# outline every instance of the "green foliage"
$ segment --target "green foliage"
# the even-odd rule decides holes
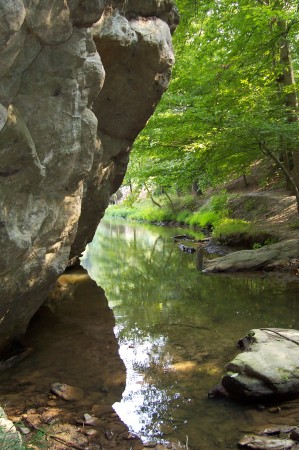
[[[130,217],[135,211],[135,209],[130,207],[124,206],[115,205],[110,205],[107,209],[105,215],[106,217],[111,218],[115,218],[130,219]]]
[[[294,222],[290,224],[290,228],[295,229],[299,229],[299,219],[296,219],[298,220],[292,221]]]
[[[192,217],[192,212],[191,214],[190,210],[182,210],[177,214],[177,218],[175,219],[179,222],[184,223],[189,223],[188,220],[191,215]]]
[[[243,220],[237,219],[231,219],[227,218],[217,223],[217,225],[213,231],[213,237],[224,240],[230,238],[234,235],[247,233],[251,233],[253,230],[253,225],[249,222]]]
[[[41,428],[33,433],[24,450],[28,450],[33,448],[37,448],[41,450],[49,448],[49,446],[47,440],[47,434]]]
[[[194,213],[190,216],[187,218],[187,222],[186,223],[192,226],[196,226],[202,228],[211,227],[217,222],[218,218],[217,214],[214,211],[210,210],[201,210],[199,211]]]
[[[134,213],[130,215],[130,219],[133,220],[151,222],[163,222],[168,221],[175,220],[175,216],[171,210],[166,208],[160,208],[152,206],[144,206],[142,207],[137,209]]]
[[[176,218],[173,212],[168,208],[159,208],[149,204],[148,202],[144,203],[140,203],[138,208],[134,207],[113,205],[109,206],[106,212],[106,217],[111,218],[120,218],[134,221],[157,222],[164,222],[174,220]]]
[[[133,181],[134,186],[141,186],[147,180],[154,186],[169,189],[176,188],[184,192],[191,191],[192,183],[196,181],[202,190],[247,172],[252,162],[261,156],[261,148],[268,148],[278,155],[287,141],[289,147],[296,147],[299,137],[298,122],[289,119],[292,111],[286,100],[294,91],[296,85],[288,85],[282,81],[287,68],[281,60],[281,49],[285,44],[292,54],[296,77],[299,64],[297,39],[299,28],[297,1],[293,0],[282,2],[259,2],[255,0],[242,0],[238,2],[227,0],[199,2],[194,3],[186,0],[176,0],[181,16],[181,22],[173,37],[176,59],[170,86],[152,117],[134,145],[126,180]]]
[[[138,190],[135,190],[135,192],[130,193],[122,203],[122,205],[129,206],[127,207],[132,207],[134,203],[138,200],[139,192]]]
[[[191,211],[196,209],[197,207],[197,199],[192,195],[184,195],[180,196],[172,196],[172,198],[174,205],[177,210],[181,210],[185,209]]]

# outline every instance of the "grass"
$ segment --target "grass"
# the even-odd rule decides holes
[[[172,200],[174,208],[172,208],[168,200],[162,196],[155,197],[162,206],[161,208],[155,205],[148,199],[139,200],[134,202],[123,202],[122,204],[110,206],[106,212],[106,217],[115,218],[120,218],[131,221],[136,221],[154,223],[164,223],[175,221],[183,225],[208,231],[212,233],[212,237],[222,243],[233,245],[238,245],[244,243],[249,247],[258,248],[268,243],[264,241],[267,237],[260,235],[256,232],[252,222],[245,220],[230,218],[229,201],[232,197],[225,192],[222,192],[207,199],[201,197],[197,198],[190,196],[180,197],[172,196]]]
[[[236,235],[252,233],[253,231],[253,227],[252,223],[239,219],[224,218],[223,220],[219,222],[215,228],[213,233],[213,237],[220,240],[226,239],[230,239]]]
[[[105,215],[109,218],[118,218],[130,220],[135,221],[143,221],[153,223],[162,222],[166,222],[177,219],[175,215],[169,208],[160,208],[146,204],[144,205],[141,204],[139,208],[135,207],[121,206],[110,206],[107,210]]]

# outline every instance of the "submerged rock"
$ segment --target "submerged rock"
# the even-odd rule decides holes
[[[215,388],[211,392],[212,396],[221,395],[224,391],[226,395],[239,399],[254,399],[267,398],[276,399],[294,396],[299,398],[299,331],[290,329],[267,328],[251,330],[247,336],[239,341],[239,345],[244,351],[240,354],[226,366],[227,373],[222,378],[220,389]]]
[[[239,442],[239,446],[242,447],[259,450],[290,450],[295,447],[295,442],[289,439],[271,438],[264,436],[245,435]]]
[[[83,390],[80,388],[72,386],[66,385],[68,384],[57,383],[53,383],[51,386],[51,392],[52,392],[60,398],[69,401],[81,400],[83,398],[84,394]]]
[[[291,449],[293,450],[298,449],[297,436],[298,438],[297,432],[298,428],[295,426],[291,426],[284,425],[280,426],[272,426],[261,431],[255,434],[245,435],[239,442],[239,446],[243,448],[249,448],[259,450],[286,450]]]

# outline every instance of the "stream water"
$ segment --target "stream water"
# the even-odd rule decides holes
[[[293,417],[289,417],[292,402],[281,408],[280,413],[275,415],[269,407],[239,404],[227,399],[216,400],[208,399],[207,392],[220,381],[226,363],[237,354],[236,342],[252,328],[265,327],[299,328],[299,283],[276,278],[252,275],[206,275],[196,270],[195,255],[181,252],[171,236],[183,231],[152,226],[102,223],[93,241],[88,247],[82,261],[90,276],[104,289],[116,319],[115,333],[118,338],[121,356],[127,368],[127,385],[121,401],[113,406],[125,423],[144,440],[156,440],[160,442],[173,442],[191,449],[222,449],[235,448],[240,437],[245,432],[270,423],[285,423],[299,417],[298,403],[294,406]]]

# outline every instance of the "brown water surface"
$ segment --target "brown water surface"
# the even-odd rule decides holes
[[[11,418],[26,425],[28,421],[36,427],[85,449],[140,449],[143,445],[136,439],[130,439],[126,428],[113,412],[111,404],[125,423],[145,441],[150,439],[177,447],[185,447],[191,450],[235,449],[242,434],[263,425],[299,422],[299,401],[286,402],[272,413],[268,405],[242,405],[225,399],[209,400],[206,393],[220,380],[225,364],[237,354],[236,342],[252,328],[261,327],[299,328],[299,282],[288,283],[283,280],[253,275],[205,275],[196,269],[195,255],[181,252],[171,236],[183,231],[150,226],[102,223],[84,255],[83,263],[92,278],[105,289],[105,294],[85,272],[67,274],[61,277],[50,299],[31,322],[24,344],[32,349],[31,354],[16,367],[0,376],[0,395],[2,404]],[[64,383],[81,388],[84,394],[80,401],[68,402],[50,395],[50,385],[55,382]],[[90,435],[82,424],[82,418],[86,413],[100,418],[96,435]],[[32,448],[66,449],[71,448],[43,435],[43,439],[36,442]],[[125,364],[119,359],[118,344],[120,354]],[[106,297],[113,312],[108,307]],[[113,326],[118,342],[113,334]]]
[[[127,367],[127,385],[121,401],[113,406],[126,424],[144,439],[154,439],[161,442],[188,443],[188,449],[233,449],[244,432],[271,423],[288,423],[299,420],[299,405],[297,401],[286,403],[278,414],[270,413],[268,405],[242,405],[226,399],[212,400],[207,397],[208,390],[220,381],[226,363],[237,354],[236,342],[253,328],[264,327],[299,328],[299,282],[287,283],[281,279],[252,274],[207,275],[196,270],[195,255],[181,252],[170,237],[183,231],[150,226],[104,223],[99,228],[97,234],[85,253],[83,263],[92,278],[103,287],[116,319],[115,331],[120,345],[120,353]]]
[[[109,449],[120,448],[124,449],[139,448],[138,440],[132,442],[126,440],[128,433],[127,429],[117,417],[111,405],[120,399],[125,386],[126,372],[125,367],[118,354],[118,345],[112,330],[115,323],[113,314],[107,303],[103,290],[83,271],[76,273],[71,273],[61,276],[47,304],[33,318],[25,338],[25,345],[32,348],[31,354],[14,368],[2,374],[0,378],[0,392],[1,402],[10,419],[24,427],[29,427],[31,433],[26,437],[29,448],[40,449],[44,448],[59,449],[77,448],[99,450],[104,446]],[[50,393],[51,383],[62,383],[82,389],[83,393],[82,397],[75,401],[65,401]],[[100,418],[92,434],[83,424],[84,413]]]

